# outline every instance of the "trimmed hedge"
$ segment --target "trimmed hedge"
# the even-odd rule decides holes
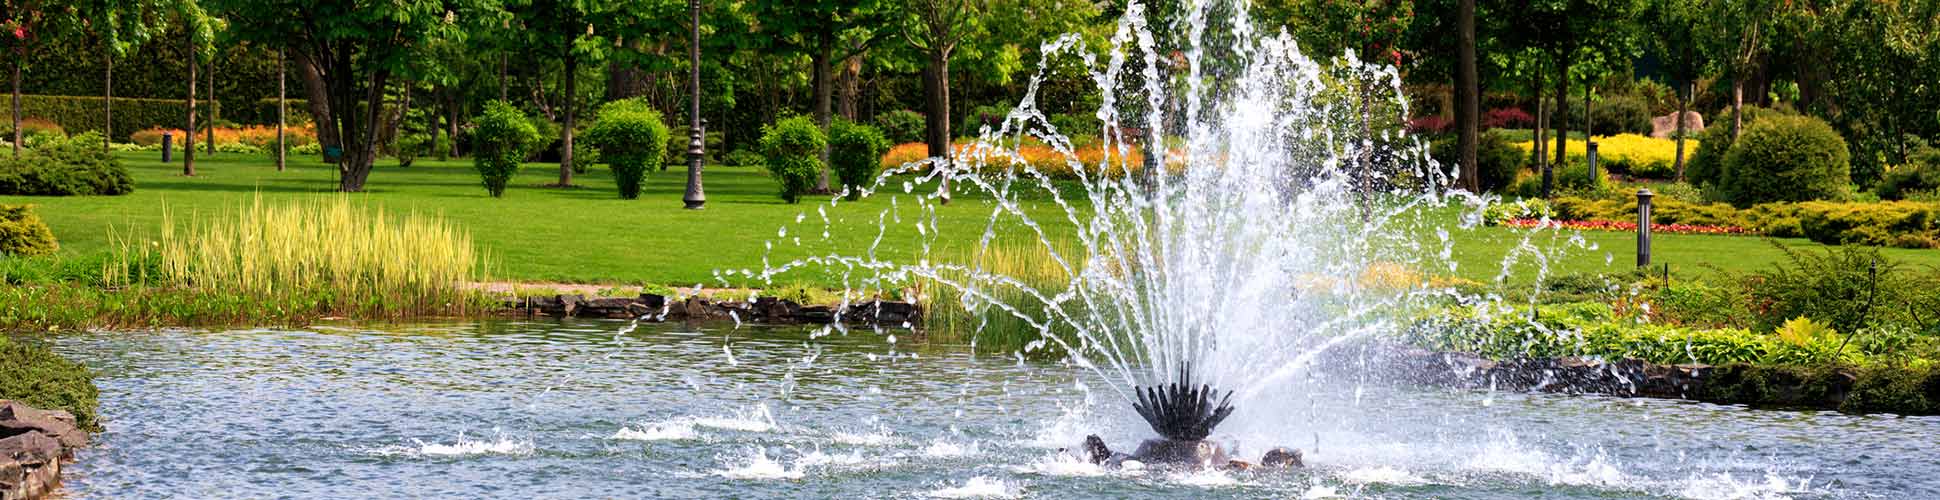
[[[51,231],[32,210],[32,205],[8,205],[0,204],[0,255],[23,256],[37,256],[53,254],[58,249],[58,245]]]
[[[102,131],[107,121],[102,96],[67,96],[23,95],[21,100],[22,116],[48,119],[71,133],[79,133],[89,131]],[[187,101],[175,99],[122,98],[116,97],[113,108],[113,129],[115,142],[127,142],[131,133],[148,128],[179,128],[187,121]],[[205,119],[213,114],[220,115],[221,101],[197,100],[197,108]],[[299,104],[292,100],[292,108]]]
[[[1834,245],[1850,244],[1907,248],[1940,248],[1940,204],[1905,201],[1868,203],[1850,202],[1833,202],[1769,203],[1741,209],[1723,203],[1695,204],[1661,197],[1653,202],[1653,223],[1713,226],[1733,226],[1774,237],[1803,237],[1819,243]],[[1567,220],[1630,222],[1635,220],[1637,205],[1634,199],[1623,201],[1574,197],[1559,197],[1551,202],[1557,219]]]
[[[1768,202],[1831,199],[1841,197],[1850,181],[1850,155],[1846,142],[1829,124],[1816,118],[1799,116],[1765,118],[1746,128],[1724,157],[1722,181],[1718,184],[1727,199],[1741,207]]]
[[[88,132],[63,140],[58,138],[45,141],[18,159],[0,158],[0,195],[66,196],[79,195],[122,195],[133,191],[132,178],[115,157],[101,148],[102,140],[98,133]]]
[[[78,426],[91,431],[101,431],[101,426],[97,417],[98,401],[98,390],[87,367],[61,357],[45,347],[9,341],[0,335],[0,399],[15,400],[36,408],[64,410],[74,415]]]

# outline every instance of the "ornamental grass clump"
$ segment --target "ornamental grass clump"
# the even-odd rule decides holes
[[[613,171],[620,197],[624,199],[638,199],[645,174],[662,166],[669,132],[659,112],[653,109],[645,100],[628,99],[607,103],[599,109],[594,126],[586,133],[588,141],[599,146],[601,158]]]
[[[837,120],[830,126],[829,143],[829,156],[830,166],[844,187],[843,191],[847,199],[856,200],[861,196],[862,190],[870,184],[874,176],[880,171],[879,164],[881,158],[890,145],[883,133],[875,128],[845,120]]]
[[[484,185],[492,197],[500,197],[509,181],[525,159],[541,142],[540,132],[522,112],[504,101],[494,101],[487,104],[483,115],[475,119],[474,142],[474,166],[479,171]]]
[[[764,126],[760,143],[764,156],[764,164],[779,186],[779,196],[788,203],[796,203],[801,195],[810,192],[823,166],[819,156],[827,141],[822,131],[812,120],[804,116],[795,116]]]
[[[295,304],[326,314],[365,317],[396,317],[405,315],[459,312],[468,305],[465,286],[481,274],[470,234],[439,217],[416,214],[395,215],[338,196],[305,202],[271,204],[258,197],[253,203],[206,218],[196,218],[180,230],[165,211],[160,238],[146,244],[123,244],[123,262],[159,261],[151,275],[111,272],[107,279],[118,283],[156,285],[226,296],[255,297],[261,303]]]

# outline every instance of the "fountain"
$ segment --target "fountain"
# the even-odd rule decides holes
[[[1036,334],[1018,350],[1049,353],[1098,376],[1160,435],[1135,456],[1200,461],[1212,452],[1193,451],[1228,417],[1255,430],[1273,428],[1265,414],[1235,413],[1235,408],[1270,408],[1281,386],[1307,375],[1320,354],[1341,343],[1395,328],[1395,319],[1423,298],[1453,291],[1388,285],[1383,276],[1428,268],[1453,270],[1448,229],[1421,216],[1426,209],[1475,199],[1447,189],[1452,179],[1426,156],[1423,142],[1394,129],[1408,109],[1394,67],[1360,62],[1353,53],[1325,62],[1306,57],[1289,35],[1256,32],[1244,2],[1190,1],[1168,26],[1152,26],[1142,3],[1130,2],[1100,61],[1080,37],[1069,35],[1043,44],[1044,59],[1015,109],[949,158],[933,158],[886,170],[863,195],[892,198],[871,228],[849,235],[828,214],[841,200],[817,208],[822,238],[874,240],[864,255],[810,253],[774,265],[772,259],[790,252],[818,228],[783,227],[761,269],[720,272],[722,285],[764,287],[790,271],[819,270],[838,275],[847,289],[876,293],[922,282],[961,309],[1006,317],[1017,328]],[[1044,84],[1077,66],[1103,103],[1095,113],[1098,158],[1081,158],[1078,146],[1051,122],[1038,94]],[[937,211],[950,198],[989,207],[980,231],[975,249],[954,254],[936,249],[949,243]],[[1022,244],[1032,259],[1055,266],[1048,277],[1010,273],[984,263]],[[898,239],[891,227],[908,223],[907,202],[914,202],[916,258],[890,259],[884,241]],[[1024,160],[1021,150],[1043,146],[1062,157],[1062,178]],[[1154,29],[1180,34],[1178,52],[1166,52],[1155,39]],[[1083,195],[1068,198],[1059,185],[1081,185]]]

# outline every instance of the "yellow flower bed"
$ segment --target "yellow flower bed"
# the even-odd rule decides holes
[[[1671,163],[1675,161],[1676,149],[1676,141],[1672,139],[1660,139],[1634,134],[1622,134],[1613,136],[1599,136],[1595,138],[1599,145],[1599,157],[1609,159],[1623,159],[1640,164],[1658,162]],[[1567,151],[1572,156],[1581,156],[1586,148],[1584,141],[1573,139],[1567,141]],[[1694,139],[1686,139],[1686,160],[1697,148],[1699,142]],[[1516,147],[1525,152],[1532,151],[1532,141],[1515,142]]]

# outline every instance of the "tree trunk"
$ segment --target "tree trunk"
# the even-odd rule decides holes
[[[823,35],[812,58],[813,87],[815,103],[814,113],[816,122],[826,136],[829,130],[832,116],[832,102],[831,62],[833,47],[832,35]],[[814,191],[819,194],[830,192],[828,163],[829,153],[825,143],[818,156],[822,166]]]
[[[103,126],[104,132],[103,143],[104,151],[111,150],[113,135],[113,127],[112,123],[113,115],[112,109],[113,91],[113,56],[110,52],[105,58],[104,99],[104,115],[105,120]]]
[[[564,58],[563,107],[563,116],[562,145],[560,155],[559,176],[558,187],[567,187],[571,185],[574,157],[576,81],[577,57],[569,52]]]
[[[427,145],[437,157],[441,161],[448,159],[445,155],[444,150],[437,146],[442,127],[441,120],[443,113],[439,111],[439,98],[442,94],[441,87],[433,85],[431,96],[432,100],[427,108],[428,122],[428,131],[429,139]]]
[[[1743,116],[1742,111],[1745,82],[1745,78],[1741,76],[1734,76],[1733,85],[1732,115],[1732,122],[1731,137],[1735,142],[1742,130],[1743,124]]]
[[[346,140],[344,161],[339,165],[340,175],[339,192],[357,192],[362,191],[373,166],[377,148],[379,126],[384,104],[384,91],[389,75],[388,71],[378,70],[371,75],[365,91],[365,108],[361,113],[350,109],[357,100],[350,96],[351,90],[350,76],[340,75],[331,77],[342,87],[338,94],[346,96],[343,104],[338,105],[345,110],[346,122],[342,127],[345,137],[355,137],[355,140]],[[347,56],[340,67],[349,68],[349,60]]]
[[[949,52],[941,47],[929,51],[927,64],[923,68],[923,82],[926,100],[926,126],[925,135],[928,156],[943,162],[951,162],[951,105],[949,79]],[[943,194],[942,201],[947,204],[949,197],[949,178],[946,174],[942,179],[940,189]]]
[[[1556,60],[1556,69],[1558,77],[1555,83],[1555,101],[1557,105],[1557,115],[1564,115],[1569,99],[1567,88],[1569,80],[1568,73],[1569,66],[1566,54],[1558,54]],[[1566,119],[1554,120],[1556,133],[1555,142],[1555,149],[1552,153],[1554,166],[1559,167],[1564,165],[1566,161],[1568,124]]]
[[[836,112],[853,122],[858,119],[858,104],[860,89],[860,73],[862,66],[862,56],[856,56],[845,60],[838,85],[840,89],[840,97],[836,104]]]
[[[286,158],[287,148],[286,139],[287,117],[287,86],[286,81],[287,65],[284,49],[278,49],[278,90],[277,113],[276,150],[276,171],[284,171],[286,167]]]
[[[1546,145],[1547,113],[1542,82],[1539,74],[1531,77],[1531,85],[1532,93],[1535,97],[1535,110],[1534,139],[1532,143],[1532,158],[1531,165],[1536,167],[1539,171],[1547,172],[1546,164]]]
[[[186,127],[183,134],[183,157],[184,161],[183,176],[195,176],[194,155],[194,136],[196,132],[196,107],[197,57],[193,41],[192,39],[189,52],[187,105],[188,110]]]
[[[1689,105],[1694,93],[1694,84],[1687,82],[1684,89],[1680,89],[1679,107],[1675,120],[1675,156],[1674,165],[1676,173],[1676,180],[1681,181],[1685,180],[1685,139],[1687,132],[1686,116],[1688,112]]]
[[[295,55],[295,64],[300,70],[300,75],[304,88],[307,106],[310,111],[317,141],[321,150],[336,148],[341,151],[343,144],[333,110],[336,105],[332,100],[328,82],[324,79],[319,61],[314,61],[307,51],[299,50]]]
[[[1457,84],[1457,121],[1460,128],[1459,135],[1460,164],[1464,185],[1471,193],[1480,193],[1483,187],[1480,181],[1477,160],[1477,150],[1479,139],[1479,79],[1476,66],[1476,45],[1474,20],[1475,0],[1460,0],[1458,11],[1459,37]]]
[[[400,104],[384,131],[388,134],[388,144],[395,146],[400,138],[408,133],[406,123],[411,106],[415,83],[406,79],[402,86]]]
[[[499,100],[503,102],[509,102],[508,91],[508,56],[502,53],[500,58],[499,71]]]
[[[13,157],[18,158],[21,154],[23,134],[21,128],[22,123],[21,108],[21,66],[25,56],[24,47],[15,47],[15,56],[11,70],[12,92],[11,106],[12,136],[12,151]]]
[[[458,141],[458,127],[460,112],[456,91],[448,89],[446,98],[447,100],[447,134],[449,145],[448,154],[451,158],[459,156]]]
[[[205,134],[205,148],[207,156],[213,156],[216,151],[216,144],[215,135],[216,123],[219,119],[219,106],[218,101],[214,99],[215,83],[215,69],[214,58],[207,69],[208,86],[206,90],[211,111],[211,116]]]

